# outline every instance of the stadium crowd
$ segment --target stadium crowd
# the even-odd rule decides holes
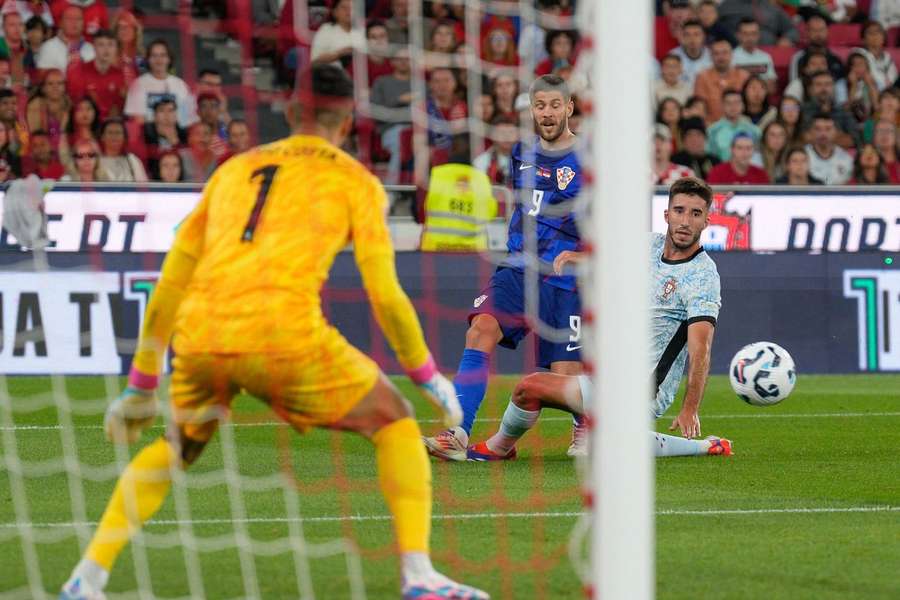
[[[896,60],[900,55],[900,0],[664,0],[657,2],[652,102],[655,119],[652,180],[662,186],[693,173],[714,184],[830,184],[900,184],[900,163],[897,159],[897,127],[900,122],[900,90]],[[450,161],[470,164],[487,173],[495,184],[505,184],[510,148],[531,125],[524,91],[534,76],[557,72],[579,89],[578,57],[583,46],[573,26],[574,0],[535,0],[535,23],[527,23],[518,16],[518,1],[496,2],[478,15],[479,31],[466,33],[466,6],[436,1],[423,3],[425,51],[421,57],[427,79],[427,129],[431,167]],[[409,0],[369,1],[365,34],[355,31],[351,0],[335,0],[311,38],[307,54],[311,62],[336,62],[351,71],[365,65],[367,73],[355,77],[370,87],[371,118],[361,118],[357,139],[359,155],[373,163],[386,162],[383,178],[389,183],[409,181],[413,158],[411,109],[416,89],[409,59]],[[481,58],[481,74],[474,76],[465,68],[467,55]],[[368,50],[366,61],[353,61],[353,50],[364,43]],[[303,42],[295,37],[289,43],[295,65]],[[577,131],[581,103],[577,103],[572,128]]]

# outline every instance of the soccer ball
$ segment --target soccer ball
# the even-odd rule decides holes
[[[772,342],[757,342],[748,345],[739,350],[732,359],[729,371],[729,378],[732,388],[739,398],[752,405],[759,406],[771,406],[784,400],[793,390],[796,380],[795,362],[786,350]]]

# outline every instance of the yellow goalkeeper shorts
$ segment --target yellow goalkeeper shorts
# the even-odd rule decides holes
[[[228,415],[233,397],[242,389],[267,403],[281,418],[300,432],[314,426],[328,426],[338,421],[363,399],[374,386],[380,370],[373,360],[354,347],[333,327],[328,326],[319,332],[307,352],[235,354],[181,354],[174,358],[170,389],[173,419],[183,435],[197,442],[207,442],[215,432],[219,419]]]

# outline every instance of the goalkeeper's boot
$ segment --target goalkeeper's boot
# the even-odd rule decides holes
[[[83,577],[74,575],[63,586],[59,596],[59,600],[106,600],[105,594],[100,590],[92,587]]]
[[[404,580],[402,591],[402,600],[489,600],[490,596],[484,591],[458,583],[435,571],[431,575],[421,578]]]
[[[506,454],[497,454],[488,447],[486,442],[481,442],[467,448],[467,460],[472,461],[484,462],[493,461],[514,460],[518,453],[514,447]]]
[[[731,456],[733,455],[732,441],[724,438],[720,438],[716,436],[709,436],[704,439],[710,442],[710,446],[707,452],[708,455]]]
[[[454,427],[443,431],[432,437],[423,437],[423,441],[429,454],[442,460],[449,461],[467,461],[467,456],[468,434],[460,427]]]
[[[578,419],[573,423],[572,436],[571,441],[566,453],[570,457],[586,457],[588,454],[588,449],[589,431],[583,417]]]

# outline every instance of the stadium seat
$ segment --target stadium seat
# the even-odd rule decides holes
[[[836,55],[846,66],[847,59],[853,48],[849,46],[829,46],[829,51]]]
[[[772,57],[774,66],[778,81],[778,89],[779,95],[789,82],[789,69],[792,57],[798,50],[797,48],[780,46],[767,46],[759,48],[767,53]]]
[[[829,28],[829,46],[848,47],[860,46],[861,41],[861,25],[858,23],[834,23]]]

